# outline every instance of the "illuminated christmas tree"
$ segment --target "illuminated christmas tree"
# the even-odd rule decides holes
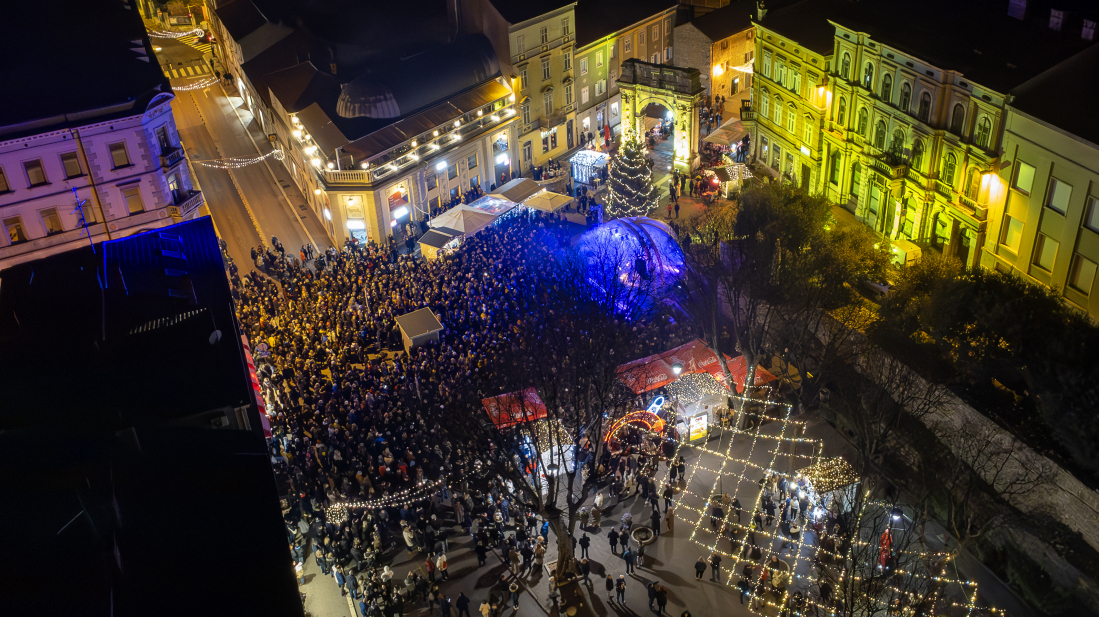
[[[606,202],[606,211],[609,217],[614,218],[630,216],[644,216],[657,207],[658,195],[657,190],[653,185],[651,172],[643,143],[637,136],[633,135],[625,139],[619,150],[618,156],[610,162],[608,192]]]

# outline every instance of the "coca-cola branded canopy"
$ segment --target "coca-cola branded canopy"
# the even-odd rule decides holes
[[[618,367],[618,373],[621,380],[635,393],[641,393],[662,387],[674,381],[677,377],[672,366],[678,363],[682,366],[680,375],[695,373],[708,372],[720,383],[724,383],[724,375],[716,352],[710,348],[700,339],[696,339],[686,344],[663,353],[636,360]],[[746,360],[742,355],[735,358],[725,355],[725,359],[731,376],[739,389],[743,389],[747,371]],[[753,384],[757,386],[777,379],[762,367],[757,367]]]
[[[490,419],[496,427],[501,429],[547,417],[547,408],[538,395],[534,388],[528,388],[519,392],[513,392],[481,400]]]

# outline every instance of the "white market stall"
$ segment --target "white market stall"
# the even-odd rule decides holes
[[[465,205],[460,205],[431,220],[428,224],[434,228],[446,228],[459,232],[464,236],[471,235],[495,221],[497,217],[493,215],[474,209],[467,209]]]
[[[530,196],[522,204],[533,209],[548,213],[555,212],[570,205],[573,200],[570,196],[546,191]]]
[[[594,150],[581,149],[570,158],[571,175],[574,182],[581,183],[592,183],[594,179],[600,176],[602,169],[606,168],[609,158],[608,154]]]
[[[542,190],[538,183],[528,178],[515,178],[488,194],[515,203],[520,203],[524,201]]]

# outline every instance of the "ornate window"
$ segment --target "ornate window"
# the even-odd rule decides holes
[[[836,120],[841,126],[845,125],[846,113],[846,100],[843,96],[839,98]]]
[[[892,99],[892,89],[893,81],[891,75],[887,74],[882,77],[881,99],[887,103],[891,103]]]
[[[864,71],[863,82],[863,86],[868,89],[872,90],[872,86],[874,73],[874,68],[872,63],[868,62],[865,66]]]
[[[931,94],[925,91],[921,94],[918,112],[918,119],[926,123],[929,122],[931,106]]]
[[[911,162],[910,164],[912,168],[918,171],[922,171],[922,159],[924,151],[923,141],[917,140],[912,144],[911,158]]]
[[[951,119],[950,127],[950,131],[960,136],[961,136],[964,129],[965,113],[965,109],[963,105],[959,103],[954,106]]]
[[[975,142],[977,146],[987,149],[990,147],[991,127],[991,121],[987,116],[983,116],[978,122],[975,137]]]
[[[787,131],[793,134],[795,132],[796,112],[796,108],[793,103],[789,103],[787,111],[787,121],[786,125]]]
[[[874,141],[875,148],[884,149],[885,145],[886,131],[886,123],[880,119],[876,125]]]
[[[868,110],[864,107],[859,111],[857,127],[857,131],[861,137],[867,137],[868,119]]]
[[[844,53],[842,60],[841,67],[841,76],[844,80],[848,80],[850,77],[851,57],[849,53]]]
[[[941,181],[949,187],[953,188],[954,178],[957,162],[957,160],[954,154],[948,154],[943,163],[942,174]]]
[[[899,104],[899,107],[907,113],[910,111],[911,93],[911,87],[907,82],[902,85]]]
[[[761,103],[760,112],[763,117],[770,117],[770,96],[768,92],[764,90],[761,95]]]

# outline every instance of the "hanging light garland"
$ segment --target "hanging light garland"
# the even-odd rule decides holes
[[[207,167],[221,169],[236,169],[262,162],[264,160],[272,157],[278,160],[283,160],[284,156],[283,151],[276,149],[269,153],[263,155],[252,157],[231,157],[223,159],[218,159],[202,161],[194,161],[195,164],[201,165]]]
[[[390,495],[384,496],[375,500],[343,503],[333,505],[326,509],[326,514],[330,520],[341,517],[340,522],[346,519],[348,510],[354,508],[375,509],[389,507],[397,507],[411,505],[426,498],[444,485],[446,479],[442,478],[433,482],[426,482]]]
[[[149,31],[147,35],[151,38],[166,39],[178,39],[190,36],[200,36],[204,34],[204,30],[200,28],[197,28],[192,30],[181,32],[155,31]]]
[[[199,81],[180,86],[173,86],[173,91],[190,91],[202,89],[220,83],[217,78],[209,77],[211,78],[205,78]]]

